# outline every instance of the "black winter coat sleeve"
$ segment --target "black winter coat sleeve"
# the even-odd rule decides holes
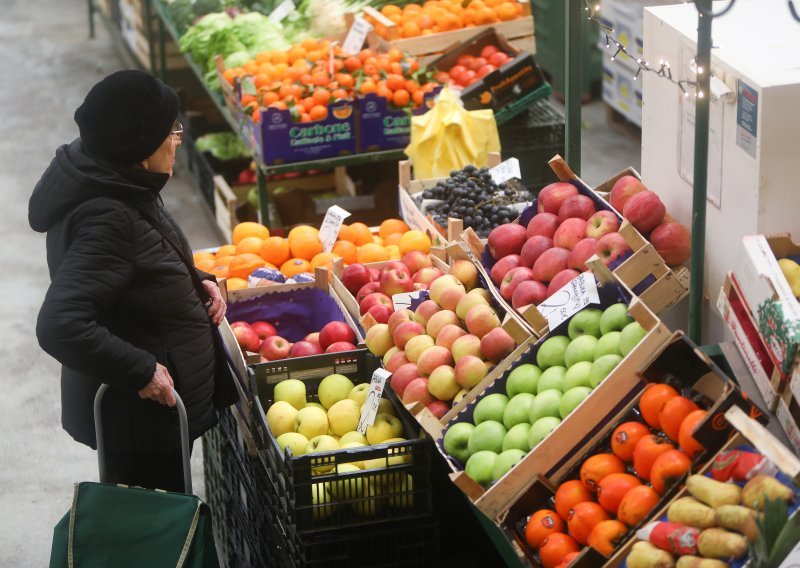
[[[98,321],[102,313],[114,303],[119,294],[130,282],[134,271],[132,222],[125,212],[119,208],[90,207],[81,218],[74,221],[69,249],[54,274],[38,317],[36,332],[40,346],[63,365],[82,374],[89,375],[114,386],[134,392],[144,388],[152,378],[156,363],[155,356],[114,335]]]

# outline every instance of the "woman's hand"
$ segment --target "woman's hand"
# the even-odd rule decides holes
[[[173,391],[174,383],[167,369],[162,365],[156,362],[156,369],[150,382],[142,389],[138,391],[140,398],[153,400],[167,406],[174,407],[177,403]]]
[[[227,307],[215,282],[207,281],[203,281],[204,288],[211,298],[210,302],[206,304],[207,311],[210,318],[214,325],[219,325],[225,317]]]

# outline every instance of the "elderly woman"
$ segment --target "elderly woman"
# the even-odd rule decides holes
[[[77,441],[96,448],[92,401],[102,382],[111,385],[103,406],[108,472],[113,482],[182,492],[183,488],[179,428],[173,388],[181,395],[186,407],[192,441],[216,424],[216,409],[233,403],[235,390],[216,327],[225,315],[225,306],[212,276],[193,268],[191,248],[176,222],[164,208],[159,194],[173,173],[176,149],[181,144],[182,128],[177,119],[179,104],[175,91],[150,75],[136,71],[121,71],[108,76],[92,88],[74,116],[81,137],[59,149],[34,190],[29,203],[29,223],[34,230],[47,233],[46,246],[51,283],[38,316],[36,332],[41,347],[61,363],[62,426]]]

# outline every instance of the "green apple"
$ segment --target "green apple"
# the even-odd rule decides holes
[[[517,424],[509,429],[503,441],[502,452],[511,449],[518,449],[526,452],[530,450],[529,441],[529,435],[531,426],[527,421],[527,417],[525,422]]]
[[[639,323],[634,321],[624,327],[621,333],[619,349],[620,347],[620,354],[624,357],[646,336],[647,332]]]
[[[353,431],[345,433],[341,436],[339,441],[340,445],[342,445],[353,442],[357,442],[364,445],[368,445],[368,440],[364,435],[357,431]]]
[[[282,400],[273,403],[265,415],[271,432],[276,438],[287,432],[294,432],[294,420],[298,410],[287,401]]]
[[[553,366],[545,370],[539,380],[537,387],[537,395],[547,390],[555,389],[561,391],[563,390],[563,383],[566,372],[566,368],[562,366]]]
[[[399,437],[403,434],[403,427],[401,422],[397,417],[383,413],[378,413],[375,417],[373,424],[367,427],[366,434],[367,439],[370,445],[378,444],[388,439]]]
[[[547,416],[556,417],[560,417],[559,408],[562,394],[559,390],[552,389],[541,392],[537,395],[534,401],[531,405],[529,413],[529,421],[532,425],[539,419]]]
[[[590,335],[583,335],[570,342],[565,352],[565,362],[567,367],[570,367],[574,364],[581,361],[586,361],[590,362],[594,361],[594,352],[599,339]]]
[[[477,425],[470,436],[468,444],[468,449],[471,456],[480,451],[487,450],[499,453],[502,449],[503,440],[508,430],[501,423],[496,421],[486,421]]]
[[[572,340],[582,335],[591,335],[598,338],[601,336],[600,325],[600,320],[603,312],[595,308],[584,308],[572,317],[568,325],[568,337]]]
[[[470,455],[468,446],[471,435],[475,428],[473,424],[466,422],[459,422],[447,428],[443,440],[443,444],[445,452],[463,464],[465,464]]]
[[[313,513],[312,514],[314,520],[321,520],[329,517],[335,510],[335,506],[329,493],[327,483],[316,483],[311,486],[312,492]]]
[[[519,424],[524,423],[528,423],[530,406],[536,397],[532,394],[528,393],[520,393],[509,400],[503,414],[502,421],[505,427],[510,429]]]
[[[548,416],[540,419],[531,425],[529,443],[532,450],[560,424],[561,420],[559,417]]]
[[[592,389],[586,386],[577,386],[566,391],[562,396],[559,407],[559,412],[562,419],[564,419],[590,394]]]
[[[483,397],[477,404],[474,409],[473,416],[473,420],[476,426],[486,421],[490,420],[502,423],[504,412],[509,401],[508,397],[502,394],[496,393]]]
[[[345,376],[340,374],[333,374],[324,378],[320,383],[318,387],[318,399],[323,406],[328,409],[334,404],[339,401],[347,398],[354,387],[353,382]]]
[[[338,479],[328,483],[328,490],[332,498],[336,500],[350,500],[360,497],[362,493],[362,477],[348,477],[343,475]],[[362,470],[355,465],[348,463],[336,465],[336,474],[345,474],[353,472],[359,472]]]
[[[309,441],[306,437],[301,434],[294,432],[287,432],[277,437],[276,441],[283,452],[287,448],[291,451],[292,455],[296,457],[304,454]]]
[[[555,336],[548,339],[540,346],[536,356],[538,366],[543,370],[553,366],[565,366],[565,361],[564,357],[565,351],[571,340],[566,336]]]
[[[492,472],[493,481],[497,481],[502,477],[514,466],[523,459],[527,452],[516,449],[510,449],[504,451],[498,455],[495,461]]]
[[[624,327],[634,320],[628,314],[628,306],[624,303],[618,303],[610,306],[604,310],[600,320],[600,328],[603,336],[612,331],[622,331]]]
[[[330,431],[335,435],[340,436],[355,430],[361,418],[360,405],[354,400],[347,398],[334,403],[327,412]]]
[[[594,357],[595,360],[607,354],[612,354],[621,355],[620,346],[621,332],[617,331],[612,331],[600,337],[595,348]]]
[[[355,386],[353,388],[348,395],[348,398],[355,401],[360,407],[365,403],[370,387],[370,383],[363,383]]]
[[[608,354],[610,355],[605,355],[593,362],[590,374],[590,386],[595,389],[611,372],[622,360],[621,355]]]
[[[506,384],[506,394],[510,399],[520,393],[524,392],[532,394],[536,394],[539,379],[542,372],[540,368],[532,364],[525,364],[517,366],[509,375]]]
[[[306,403],[306,386],[302,381],[295,379],[286,379],[276,384],[273,393],[273,398],[275,402],[281,401],[285,401],[292,405],[295,409],[299,410],[305,407]]]
[[[295,416],[294,423],[294,431],[298,432],[310,440],[316,437],[327,433],[329,429],[328,417],[325,411],[313,406],[309,406],[299,410]]]
[[[562,385],[562,392],[566,393],[569,390],[575,387],[582,386],[590,387],[590,374],[592,366],[592,363],[587,361],[581,361],[574,364],[566,371]]]
[[[482,450],[471,455],[466,464],[465,471],[468,476],[482,486],[487,487],[493,480],[493,469],[498,456],[496,452],[486,450]]]

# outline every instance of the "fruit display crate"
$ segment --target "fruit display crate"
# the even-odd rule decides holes
[[[352,351],[252,365],[249,369],[251,390],[254,394],[253,411],[253,428],[258,448],[258,454],[281,503],[277,511],[288,531],[299,535],[320,533],[327,530],[370,525],[401,519],[414,519],[431,514],[430,479],[431,441],[420,438],[420,429],[388,388],[384,392],[402,426],[405,440],[401,441],[294,456],[288,450],[282,451],[268,425],[266,415],[273,401],[273,392],[276,384],[286,379],[297,379],[305,383],[308,400],[317,401],[317,388],[322,379],[332,374],[342,374],[357,384],[369,383],[380,362],[366,350]],[[353,471],[339,471],[341,465],[360,463],[367,469]],[[328,491],[333,487],[336,499]]]
[[[637,375],[637,371],[650,362],[669,340],[670,332],[648,308],[615,281],[598,283],[599,304],[590,304],[586,307],[604,309],[614,304],[628,304],[627,314],[643,328],[644,335],[627,354],[619,359],[604,379],[586,394],[570,412],[556,423],[547,425],[550,430],[507,473],[485,488],[466,474],[465,464],[449,454],[444,448],[444,437],[452,427],[465,423],[474,424],[476,407],[484,399],[495,394],[507,395],[510,374],[525,364],[538,364],[540,350],[547,340],[556,336],[566,336],[572,318],[580,317],[582,309],[528,348],[525,352],[505,364],[493,382],[480,384],[460,404],[456,415],[443,425],[425,410],[418,417],[452,471],[452,479],[474,504],[480,510],[490,519],[497,518],[532,479],[549,471],[563,459],[567,450],[579,446],[587,432],[587,425],[598,423],[598,417],[612,413],[619,403],[622,393],[639,391],[644,387]]]
[[[573,443],[563,444],[559,458],[549,463],[529,478],[527,487],[514,495],[508,510],[497,515],[497,521],[521,560],[535,566],[540,566],[520,533],[530,515],[541,509],[553,509],[551,500],[556,486],[563,481],[576,478],[584,460],[596,450],[608,449],[612,434],[620,424],[631,420],[640,422],[651,409],[641,410],[640,402],[649,387],[666,384],[678,391],[696,397],[701,408],[705,407],[706,411],[690,433],[698,453],[694,455],[693,469],[699,469],[727,444],[735,429],[724,417],[731,407],[737,406],[748,416],[765,421],[762,410],[755,406],[734,382],[729,379],[698,347],[680,332],[675,332],[661,347],[639,360],[639,364],[629,371],[634,377],[633,384],[626,387],[619,385],[614,394],[614,404],[595,414],[590,426],[583,429]],[[680,479],[666,491],[649,513],[645,511],[638,526],[645,524],[663,504],[671,500],[677,492],[680,484]],[[585,548],[581,554],[587,560],[580,566],[599,566],[605,561],[592,548]]]

